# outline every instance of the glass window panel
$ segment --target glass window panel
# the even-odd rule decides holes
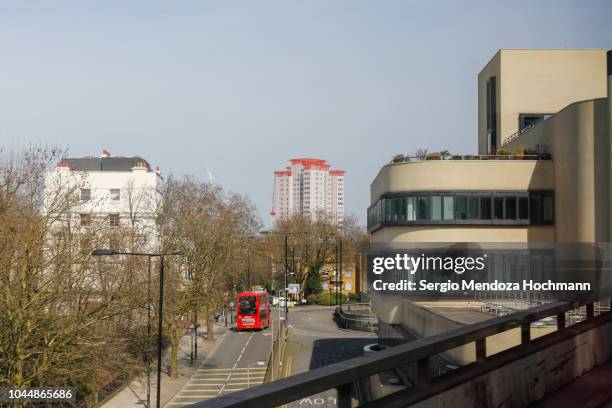
[[[430,218],[430,197],[426,196],[422,196],[418,197],[418,219],[421,220],[429,220]]]
[[[542,222],[542,196],[531,196],[530,201],[529,210],[530,216],[529,216],[531,224],[538,224]]]
[[[517,212],[516,197],[505,197],[505,203],[506,207],[505,214],[505,219],[509,220],[513,220],[517,218]]]
[[[492,216],[491,201],[491,197],[481,197],[480,200],[480,218],[484,220],[491,220]]]
[[[408,197],[407,200],[407,220],[410,221],[415,221],[416,219],[416,198],[414,197]]]
[[[554,204],[553,197],[551,196],[544,196],[543,199],[543,221],[546,222],[552,222],[554,219]]]
[[[478,212],[479,212],[478,208],[478,204],[479,200],[478,197],[468,197],[468,219],[469,219],[473,220],[478,219]]]
[[[494,217],[496,219],[503,219],[503,197],[494,197],[493,201]]]
[[[443,216],[444,220],[452,220],[454,219],[453,214],[454,216],[454,197],[450,196],[447,196],[443,197]]]
[[[466,197],[455,197],[454,200],[454,219],[457,220],[463,220],[467,219],[467,201]]]
[[[528,218],[528,197],[519,197],[518,200],[518,215],[519,219],[523,220],[527,220]]]
[[[441,205],[442,197],[440,196],[434,196],[432,197],[431,198],[431,208],[432,206],[431,215],[431,219],[434,220],[441,220],[442,214],[442,203]]]

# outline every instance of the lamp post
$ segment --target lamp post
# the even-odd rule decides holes
[[[148,257],[150,262],[152,257],[157,257],[160,259],[159,274],[159,303],[158,326],[157,374],[157,399],[156,404],[157,408],[160,408],[161,375],[162,355],[162,343],[163,311],[164,267],[164,256],[182,256],[182,252],[164,253],[150,253],[128,252],[118,252],[111,249],[94,249],[91,254],[93,256],[111,256],[115,255],[136,256],[144,256]],[[150,394],[146,397],[150,402]]]
[[[260,231],[260,234],[267,235],[284,235],[284,241],[285,269],[284,274],[285,306],[285,330],[288,325],[288,277],[289,273],[288,258],[288,236],[291,235],[306,234],[309,232],[299,231],[294,232],[284,231],[267,231],[263,230],[265,231]]]

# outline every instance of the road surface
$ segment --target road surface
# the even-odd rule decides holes
[[[259,331],[243,331],[239,332],[233,329],[226,333],[218,347],[210,353],[206,359],[185,385],[165,407],[175,407],[184,406],[254,386],[262,383],[266,372],[272,344],[272,330],[268,329]],[[275,317],[274,332],[277,333],[277,321]]]
[[[286,359],[286,371],[293,375],[327,365],[363,355],[363,346],[377,342],[377,336],[373,333],[350,331],[339,329],[333,320],[333,308],[328,306],[309,306],[290,310],[289,316],[289,325],[293,327]],[[288,406],[293,407],[316,407],[323,408],[336,406],[336,391],[332,389],[323,393],[296,401]]]

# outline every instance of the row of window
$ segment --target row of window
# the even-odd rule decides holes
[[[120,225],[120,215],[116,213],[110,213],[112,214],[108,214],[108,221],[110,226],[113,227],[119,227]],[[80,214],[80,225],[83,226],[91,226],[92,222],[92,218],[91,214]]]
[[[554,223],[554,194],[550,191],[538,191],[536,192],[513,192],[509,193],[485,192],[423,194],[415,193],[398,194],[391,197],[383,197],[368,209],[368,228],[371,229],[381,225],[438,224],[509,224],[546,225]]]
[[[334,289],[341,289],[340,283],[338,282],[332,283],[331,286],[328,282],[323,282],[322,285],[322,290],[327,291],[325,290],[329,290],[330,286]],[[346,282],[345,281],[343,290],[351,291],[352,290],[352,282]]]
[[[330,271],[326,268],[324,268],[323,270],[322,268],[321,274],[323,277],[327,277],[330,275]],[[350,277],[352,276],[352,269],[349,268],[344,271],[345,275],[345,276]],[[337,270],[333,270],[332,272],[332,276],[336,276],[338,275],[338,271]]]
[[[80,191],[80,198],[81,202],[86,202],[91,200],[91,189],[87,188],[82,188]],[[109,194],[111,202],[112,201],[120,201],[120,189],[109,189]]]

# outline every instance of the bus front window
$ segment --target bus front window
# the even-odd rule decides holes
[[[240,297],[239,312],[240,315],[252,315],[256,314],[257,310],[256,305],[256,296],[243,296],[245,297]]]

